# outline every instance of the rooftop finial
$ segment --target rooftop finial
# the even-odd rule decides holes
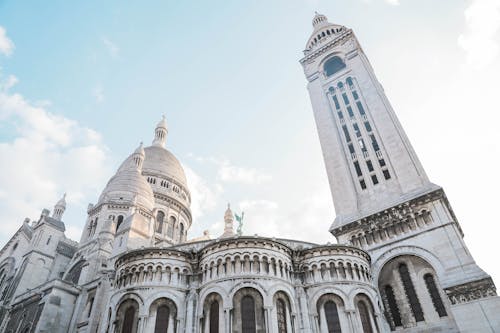
[[[155,131],[155,137],[153,141],[153,145],[157,146],[164,147],[166,142],[166,138],[168,133],[167,123],[166,122],[165,115],[162,115],[162,119],[160,120],[156,126]]]
[[[315,15],[312,22],[313,27],[315,28],[320,25],[323,25],[328,23],[328,20],[326,16],[315,11]]]

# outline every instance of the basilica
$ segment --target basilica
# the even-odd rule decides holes
[[[337,216],[329,231],[337,240],[337,244],[318,244],[276,237],[270,238],[235,233],[234,216],[229,206],[223,215],[225,224],[218,237],[186,238],[193,221],[190,208],[191,196],[183,166],[166,147],[168,130],[165,118],[157,123],[151,146],[140,145],[123,161],[94,204],[88,204],[85,226],[78,242],[65,237],[65,197],[58,201],[52,210],[43,209],[38,219],[24,221],[0,252],[0,332],[11,333],[149,333],[231,333],[295,333],[464,332],[477,333],[500,332],[500,301],[491,277],[476,264],[463,239],[464,235],[443,189],[429,180],[353,31],[345,26],[329,23],[325,15],[315,14],[312,31],[299,64],[303,67]]]

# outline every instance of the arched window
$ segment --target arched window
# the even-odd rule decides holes
[[[424,275],[424,280],[433,303],[435,309],[440,317],[444,317],[447,316],[447,313],[441,298],[432,274],[429,273]]]
[[[134,327],[135,315],[136,311],[134,307],[130,305],[130,307],[126,309],[124,316],[123,324],[122,329],[122,333],[131,333],[134,331]]]
[[[393,289],[391,286],[387,285],[384,289],[385,295],[388,305],[389,309],[389,313],[392,318],[392,322],[394,323],[394,327],[402,326],[402,322],[400,312],[396,302]]]
[[[162,233],[164,220],[165,215],[162,211],[158,211],[156,219],[156,232],[158,233]]]
[[[176,220],[176,218],[172,216],[169,219],[169,221],[167,233],[168,237],[173,238],[174,228]]]
[[[74,284],[78,284],[79,279],[81,274],[82,269],[85,262],[86,261],[80,261],[72,267],[66,276],[65,281],[71,282]]]
[[[182,242],[184,238],[184,226],[181,222],[179,229],[180,227],[179,232],[179,241]]]
[[[168,329],[169,319],[170,313],[169,309],[166,305],[162,305],[157,308],[156,314],[155,329],[154,333],[166,333]]]
[[[210,319],[209,333],[218,333],[219,331],[219,302],[215,300],[211,303],[210,308],[209,321]]]
[[[348,77],[346,80],[347,84],[351,87],[353,86],[353,81],[351,77]]]
[[[278,333],[287,333],[286,309],[286,307],[285,303],[283,299],[277,299],[276,305],[277,307],[277,315]]]
[[[92,236],[93,226],[93,220],[91,220],[88,227],[88,237]]]
[[[124,217],[121,215],[120,215],[117,217],[116,230],[115,232],[117,232],[119,228],[123,221]]]
[[[407,264],[399,264],[399,272],[403,285],[410,307],[415,318],[416,322],[424,321],[424,318],[421,306],[419,301],[412,281],[410,275]]]
[[[96,218],[93,224],[92,231],[92,236],[95,234],[97,227],[98,218],[96,216]]]
[[[337,56],[334,56],[326,61],[324,65],[324,72],[327,77],[331,76],[332,75],[345,68],[346,66],[342,59]]]
[[[373,333],[372,326],[371,327],[370,317],[368,309],[366,305],[363,301],[359,301],[358,304],[358,309],[362,325],[363,331],[363,333]]]
[[[242,298],[241,303],[241,315],[242,329],[242,333],[256,333],[255,312],[255,302],[252,296],[247,295]]]
[[[340,333],[341,331],[340,321],[336,304],[332,301],[328,301],[324,303],[324,308],[327,325],[328,331],[328,333]]]

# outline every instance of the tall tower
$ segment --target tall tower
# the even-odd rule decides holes
[[[430,182],[353,31],[343,26],[329,23],[324,15],[316,14],[313,20],[313,32],[306,45],[301,63],[304,69],[337,217],[329,230],[339,241],[363,248],[371,254],[374,278],[382,298],[388,324],[392,330],[401,329],[405,332],[416,332],[423,328],[434,328],[449,332],[500,332],[500,321],[494,313],[500,311],[500,300],[496,295],[495,287],[490,277],[476,265],[463,240],[462,231],[442,188]]]

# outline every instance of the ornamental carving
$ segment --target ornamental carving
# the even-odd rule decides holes
[[[445,291],[452,305],[470,302],[480,299],[497,295],[495,285],[490,277],[484,279],[471,282],[455,286],[449,288],[445,288]]]

